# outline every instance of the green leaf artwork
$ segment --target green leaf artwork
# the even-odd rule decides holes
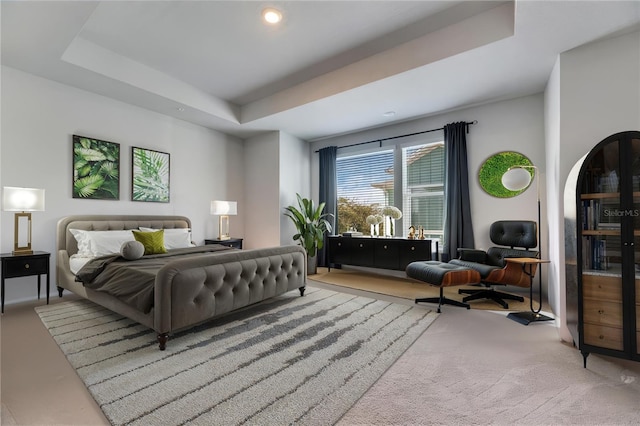
[[[132,147],[132,201],[162,202],[168,203],[170,199],[170,154],[141,148]]]
[[[94,199],[119,199],[119,180],[120,148],[119,144],[81,136],[73,135],[73,198]]]
[[[489,194],[495,197],[502,198],[508,198],[516,196],[525,191],[529,187],[517,191],[513,191],[506,188],[502,183],[502,177],[512,166],[533,166],[532,162],[525,156],[517,152],[509,151],[504,151],[493,155],[486,160],[482,165],[478,173],[478,179],[481,187]],[[533,178],[535,173],[535,169],[527,169]]]

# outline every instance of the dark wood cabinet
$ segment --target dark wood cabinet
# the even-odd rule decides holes
[[[49,270],[50,268],[50,253],[41,251],[36,251],[32,254],[20,255],[15,255],[11,253],[0,254],[2,267],[1,276],[1,286],[0,290],[1,294],[1,312],[4,313],[5,289],[5,279],[29,276],[37,276],[38,294],[38,298],[40,298],[41,286],[41,275],[46,275],[46,293],[47,305],[49,302],[50,276]]]
[[[243,243],[243,239],[241,238],[231,238],[229,239],[224,240],[216,239],[205,239],[205,245],[214,244],[218,244],[222,245],[239,249],[242,249]]]
[[[433,259],[431,240],[412,240],[400,238],[343,237],[339,236],[329,236],[328,241],[328,256],[330,267],[339,267],[344,264],[348,265],[395,270],[404,270],[408,264],[414,261]],[[437,242],[435,249],[437,253]]]
[[[640,132],[630,131],[612,135],[601,142],[575,165],[568,177],[565,189],[565,239],[567,315],[567,324],[576,345],[583,355],[585,368],[589,353],[597,353],[640,361]]]

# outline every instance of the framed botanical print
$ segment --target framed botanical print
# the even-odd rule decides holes
[[[72,190],[73,198],[94,199],[104,199],[119,200],[120,146],[118,143],[110,142],[77,135],[73,135],[73,186]]]
[[[160,202],[168,203],[170,200],[170,154],[152,150],[132,146],[132,201]]]

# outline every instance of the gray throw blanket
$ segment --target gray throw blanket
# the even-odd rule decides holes
[[[191,247],[171,250],[164,254],[146,255],[136,260],[127,260],[119,255],[114,255],[99,257],[91,260],[84,265],[76,275],[76,281],[82,282],[85,287],[98,291],[105,292],[119,299],[129,305],[146,314],[152,309],[154,301],[154,287],[156,274],[164,266],[173,260],[189,257],[209,255],[216,252],[236,250],[229,247],[218,245],[206,245],[208,246]]]

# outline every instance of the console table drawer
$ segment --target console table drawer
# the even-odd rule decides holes
[[[584,323],[584,343],[595,346],[607,348],[615,350],[624,350],[623,339],[623,331],[621,328],[609,327]]]
[[[5,270],[4,275],[5,278],[10,278],[26,276],[30,276],[38,274],[46,274],[48,271],[49,261],[48,257],[35,257],[31,256],[23,259],[18,257],[11,259],[6,259],[4,263]]]
[[[583,310],[584,308],[583,317],[585,322],[593,324],[598,324],[607,326],[622,327],[623,321],[622,313],[623,313],[622,303],[610,302],[588,299],[584,299]]]
[[[374,246],[374,260],[377,268],[388,269],[399,269],[399,248],[398,244],[394,244],[386,240],[376,240]]]

